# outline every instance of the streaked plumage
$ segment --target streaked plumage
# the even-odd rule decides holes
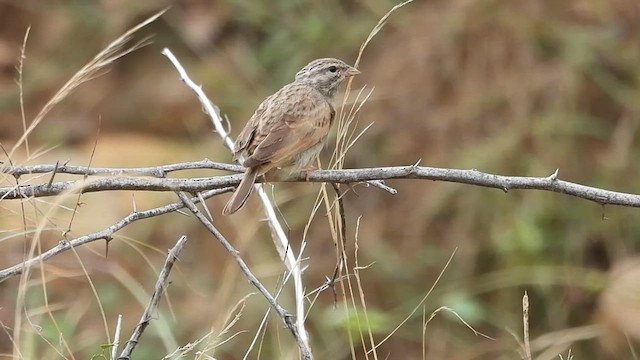
[[[224,208],[223,215],[232,214],[242,207],[251,193],[256,178],[277,167],[286,167],[293,171],[299,171],[309,166],[322,149],[335,115],[333,103],[338,87],[348,77],[359,74],[358,70],[340,60],[331,58],[313,60],[296,74],[295,80],[264,100],[242,130],[235,143],[234,158],[243,158],[242,164],[247,168],[244,178]]]

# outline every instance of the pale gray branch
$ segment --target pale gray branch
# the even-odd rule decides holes
[[[145,175],[163,178],[169,173],[178,171],[196,169],[207,169],[222,170],[236,172],[241,172],[245,169],[240,165],[214,162],[207,159],[201,161],[172,164],[154,167],[126,168],[102,168],[68,165],[68,163],[48,165],[18,166],[14,167],[8,166],[4,166],[0,167],[0,172],[18,177],[29,174],[36,174],[49,173],[54,174],[93,175],[113,176],[124,175]]]
[[[162,295],[166,288],[169,274],[174,264],[187,241],[187,237],[183,235],[169,252],[167,258],[158,278],[151,298],[138,324],[134,330],[130,338],[127,342],[118,360],[127,360],[131,358],[131,355],[139,341],[142,334],[149,324],[153,314],[157,308]]]
[[[396,179],[416,179],[452,182],[500,189],[506,191],[520,189],[540,190],[557,192],[596,202],[602,205],[614,205],[640,207],[640,195],[612,191],[560,180],[557,171],[548,177],[534,177],[504,176],[485,173],[475,170],[467,170],[413,166],[390,167],[334,170],[319,170],[308,173],[295,174],[284,181],[305,182],[308,174],[308,182],[351,183],[365,182],[374,180],[373,186],[381,187],[381,180]],[[205,178],[156,178],[114,177],[100,178],[93,180],[82,180],[7,187],[0,187],[0,199],[14,199],[57,195],[69,191],[94,192],[112,190],[169,191],[178,191],[195,192],[238,185],[243,175],[237,174]],[[174,164],[167,167],[179,168],[181,164]],[[241,166],[233,169],[240,170]],[[264,178],[258,181],[264,182]]]
[[[122,177],[118,176],[72,181],[66,181],[32,185],[24,184],[19,186],[5,187],[0,187],[0,200],[5,199],[14,199],[36,197],[43,197],[59,195],[65,192],[80,192],[85,193],[105,191],[137,190],[144,191],[180,191],[195,192],[222,188],[237,185],[240,181],[243,175],[224,176],[209,178],[196,178],[192,179],[180,178],[156,178]]]

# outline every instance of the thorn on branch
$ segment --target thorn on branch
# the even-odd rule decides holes
[[[406,176],[412,175],[418,167],[416,166],[418,165],[411,165],[404,168],[404,169],[406,173]]]
[[[50,188],[57,173],[59,165],[60,164],[59,161],[56,161],[56,163],[54,167],[54,169],[48,183],[47,182],[47,187]]]
[[[291,327],[295,328],[295,324],[293,322],[294,318],[295,318],[293,314],[292,314],[286,310],[283,309],[283,316],[285,320]]]
[[[546,179],[551,181],[553,182],[558,180],[559,168],[557,168],[554,173],[547,177]]]
[[[337,277],[338,277],[338,267],[336,267],[336,270],[332,278],[326,277],[326,279],[325,283],[322,288],[322,290],[326,289],[330,289],[332,290],[333,298],[333,308],[336,309],[338,300],[335,286]]]

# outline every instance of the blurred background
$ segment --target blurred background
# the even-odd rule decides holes
[[[520,359],[522,348],[522,296],[529,292],[531,344],[535,359],[635,359],[640,349],[640,209],[609,207],[559,194],[534,191],[502,191],[442,182],[398,180],[388,182],[400,192],[396,195],[362,187],[344,197],[350,255],[359,218],[358,264],[371,266],[360,272],[370,325],[361,325],[329,291],[322,293],[309,312],[308,326],[316,359],[366,359],[359,333],[371,331],[376,342],[394,333],[377,351],[379,359]],[[347,155],[345,168],[415,164],[477,170],[504,175],[547,176],[559,168],[560,179],[623,192],[640,193],[640,138],[640,3],[636,0],[501,1],[497,0],[422,0],[398,9],[365,51],[353,89],[376,87],[357,119],[359,129],[374,123]],[[95,143],[91,166],[138,167],[199,160],[232,161],[194,95],[179,81],[176,71],[160,51],[168,46],[229,120],[235,136],[258,105],[313,58],[330,56],[354,63],[359,47],[378,20],[396,3],[390,0],[158,1],[20,1],[0,0],[0,144],[10,150],[22,133],[17,67],[26,28],[31,26],[25,52],[22,84],[26,120],[30,121],[69,78],[115,38],[168,4],[168,12],[135,36],[138,40],[151,35],[153,43],[123,58],[56,106],[29,138],[29,153],[23,145],[10,159],[16,164],[53,164],[58,160],[88,166]],[[194,218],[174,213],[137,222],[117,233],[106,257],[104,240],[51,259],[22,282],[17,276],[0,284],[0,358],[49,359],[102,357],[119,313],[124,316],[123,337],[128,338],[145,306],[168,250],[183,233],[190,239],[171,277],[171,285],[134,355],[135,359],[157,359],[212,332],[196,349],[217,359],[242,359],[268,306],[259,294],[249,297],[237,323],[222,334],[241,298],[254,291],[228,255]],[[77,214],[72,217],[76,196],[0,202],[0,268],[18,264],[33,245],[46,251],[65,236],[70,239],[104,229],[132,212],[178,201],[173,193],[105,192],[82,195]],[[256,199],[234,217],[219,217],[227,195],[207,201],[218,227],[238,249],[260,279],[274,290],[283,271]],[[309,228],[305,280],[309,291],[323,284],[335,267],[335,253],[323,207]],[[274,192],[297,249],[320,185],[314,184],[278,184]],[[278,318],[270,317],[259,354],[255,349],[248,358],[297,359],[295,346]],[[477,336],[452,313],[440,312],[426,324],[431,313],[444,305],[475,329],[494,339]],[[456,248],[455,256],[424,304],[419,305]],[[199,171],[176,176],[214,176],[215,171]],[[285,307],[291,308],[289,289],[280,298]],[[2,178],[2,187],[15,185],[14,178]],[[332,147],[322,157],[326,164]]]

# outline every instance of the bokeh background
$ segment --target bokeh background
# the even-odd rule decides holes
[[[501,1],[497,0],[422,0],[398,10],[364,52],[354,89],[376,87],[358,118],[358,128],[374,123],[348,154],[345,167],[421,164],[431,166],[471,169],[506,175],[548,176],[558,168],[561,179],[623,192],[640,193],[640,148],[640,3],[636,0]],[[531,343],[535,359],[634,359],[640,350],[640,211],[635,208],[608,207],[559,194],[534,191],[503,192],[459,184],[402,180],[388,182],[399,190],[397,196],[365,187],[344,197],[351,255],[358,218],[359,264],[372,264],[360,273],[370,324],[361,330],[372,331],[376,342],[393,333],[377,350],[379,359],[519,359],[522,348],[522,295],[529,294]],[[17,67],[26,28],[31,25],[23,71],[23,95],[27,123],[75,72],[120,34],[168,4],[169,11],[135,37],[153,36],[153,43],[121,59],[59,104],[29,138],[30,153],[23,147],[10,159],[17,164],[51,164],[58,160],[87,166],[94,146],[93,166],[149,166],[204,159],[232,161],[193,94],[179,81],[176,72],[160,51],[168,46],[229,119],[236,135],[260,101],[287,82],[312,58],[330,56],[353,62],[366,35],[395,2],[387,0],[161,1],[4,1],[0,1],[0,143],[9,150],[22,134]],[[197,348],[215,359],[241,359],[268,305],[259,295],[249,297],[237,323],[221,335],[238,302],[253,290],[226,252],[192,217],[171,214],[134,223],[116,234],[107,254],[102,240],[56,258],[33,271],[28,279],[13,278],[0,284],[0,358],[47,359],[87,359],[107,352],[105,321],[112,335],[118,313],[124,315],[123,336],[128,337],[144,308],[168,248],[184,233],[190,240],[171,276],[172,285],[134,354],[136,359],[157,359],[212,332]],[[0,268],[18,264],[33,243],[48,250],[71,228],[68,239],[101,230],[129,214],[134,204],[140,210],[178,200],[173,194],[116,192],[82,195],[78,214],[71,218],[77,196],[25,202],[0,201]],[[256,200],[232,218],[218,217],[227,196],[207,201],[218,225],[267,286],[275,288],[283,271]],[[312,306],[307,323],[317,359],[374,358],[363,353],[356,319],[326,291]],[[309,290],[321,285],[335,268],[335,251],[322,210],[309,229],[305,279]],[[320,185],[278,184],[274,190],[297,249]],[[260,349],[248,358],[296,359],[295,346],[277,318],[271,317]],[[452,309],[472,327],[493,339],[477,336],[452,313],[442,312],[426,323],[432,312],[442,306]],[[409,316],[433,284],[456,248],[455,256],[430,295],[414,315]],[[217,173],[200,171],[182,176],[211,176]],[[286,290],[280,299],[286,307],[292,306]],[[14,178],[2,178],[2,187],[15,184]],[[408,321],[394,333],[394,328],[409,315]],[[352,357],[349,332],[355,337]]]

